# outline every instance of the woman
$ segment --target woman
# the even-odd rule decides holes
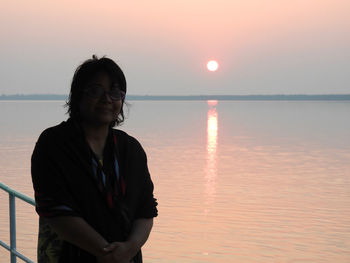
[[[138,141],[124,132],[111,128],[122,123],[124,119],[123,108],[126,90],[125,76],[117,64],[109,58],[92,57],[77,68],[72,81],[69,99],[67,103],[70,118],[58,125],[47,129],[40,135],[32,156],[32,177],[36,202],[36,210],[40,217],[39,222],[38,263],[64,262],[135,263],[142,262],[141,248],[149,236],[153,223],[153,217],[157,216],[157,204],[153,196],[153,185],[148,171],[146,155]]]

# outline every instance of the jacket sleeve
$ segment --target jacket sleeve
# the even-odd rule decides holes
[[[63,160],[60,160],[59,147],[47,134],[48,133],[44,131],[37,142],[31,158],[31,168],[32,180],[35,194],[36,210],[40,217],[74,216],[79,216],[79,212],[78,207],[72,196],[72,190],[65,180],[63,171],[64,167]]]
[[[153,193],[154,187],[148,168],[147,162],[147,158],[146,154],[141,145],[137,142],[138,146],[137,153],[138,167],[141,169],[140,172],[143,176],[142,177],[142,184],[140,188],[141,190],[139,205],[134,218],[152,218],[158,215],[157,205],[158,205],[157,201],[154,197]]]

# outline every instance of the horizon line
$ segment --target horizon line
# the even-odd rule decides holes
[[[126,96],[146,96],[165,97],[182,97],[203,96],[346,96],[350,95],[350,93],[311,93],[313,94],[297,93],[294,94],[290,93],[276,93],[272,94],[192,94],[186,95],[182,94],[180,95],[170,94],[166,95],[158,94],[126,94]],[[20,93],[12,94],[7,94],[1,93],[0,97],[13,96],[69,96],[69,94],[45,93],[32,93],[24,94]]]
[[[127,95],[126,98],[128,100],[144,100],[167,101],[210,101],[208,100],[227,101],[350,101],[350,94],[281,94],[265,95],[259,94],[261,95]],[[26,101],[36,101],[34,100],[42,101],[46,100],[48,101],[63,100],[67,101],[69,97],[68,94],[64,95],[54,94],[24,94],[8,95],[2,94],[0,97],[0,101]]]

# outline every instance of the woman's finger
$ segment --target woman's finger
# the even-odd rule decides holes
[[[111,243],[104,248],[102,249],[106,252],[110,252],[117,248],[119,246],[119,242],[114,242],[112,243]]]

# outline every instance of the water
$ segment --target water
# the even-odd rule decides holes
[[[217,102],[193,101],[132,101],[126,123],[120,128],[139,139],[148,154],[149,166],[155,186],[155,194],[159,202],[159,216],[156,220],[152,234],[144,249],[145,262],[216,262],[350,262],[350,124],[349,120],[350,102],[284,101],[221,101]],[[33,197],[30,175],[30,156],[39,133],[45,128],[66,119],[62,101],[0,101],[0,168],[0,181],[21,192]],[[37,226],[37,217],[32,207],[17,200],[18,248],[28,256],[35,258]],[[8,195],[0,191],[0,239],[8,242]],[[9,262],[8,252],[0,247],[0,262]]]

